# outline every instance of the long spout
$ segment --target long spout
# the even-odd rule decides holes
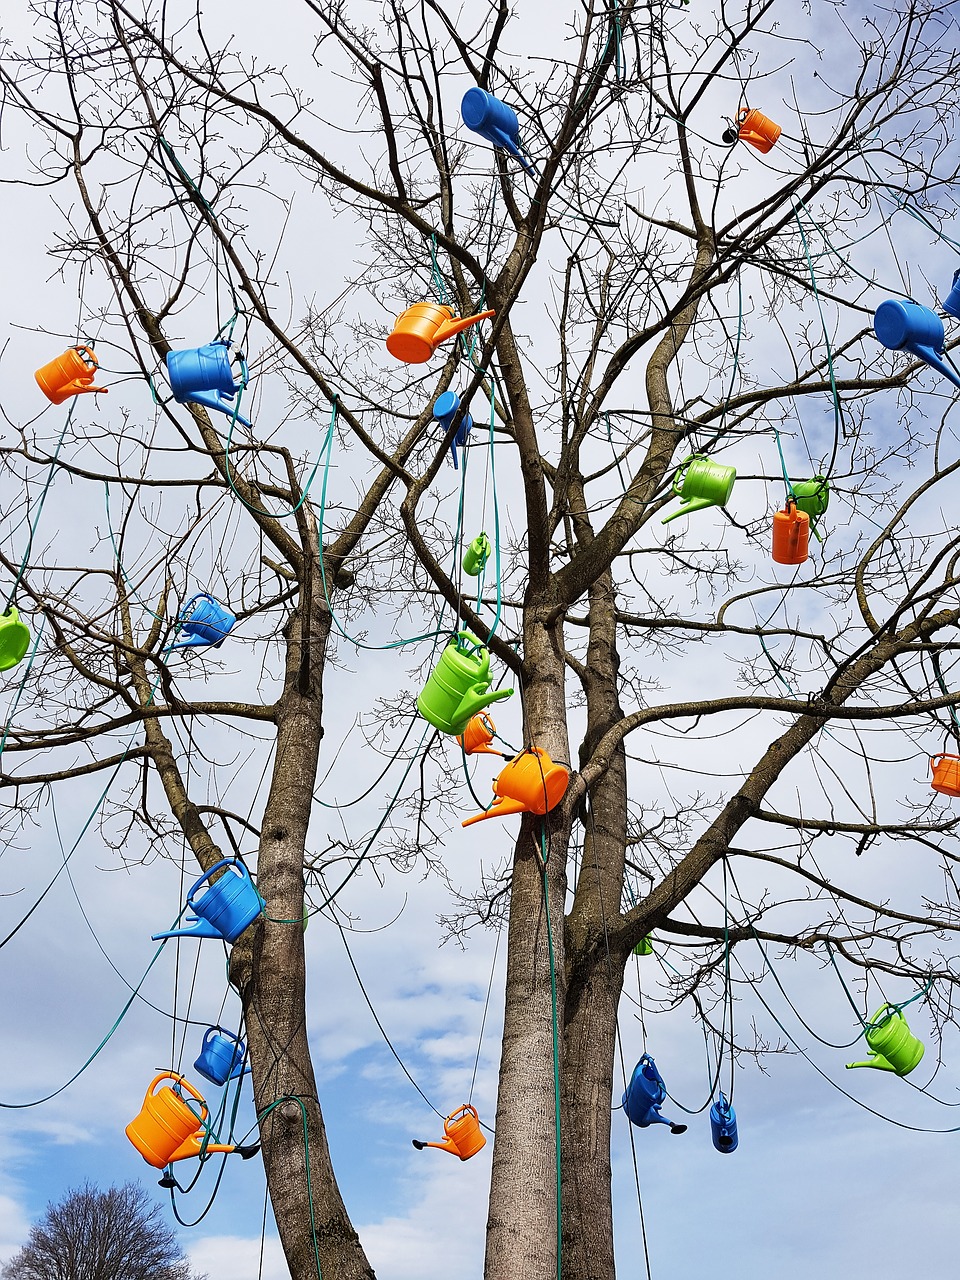
[[[887,1071],[897,1072],[895,1068],[886,1058],[879,1054],[874,1054],[869,1059],[849,1064],[846,1064],[846,1069],[865,1068],[872,1068]]]
[[[483,320],[494,317],[496,313],[495,310],[489,310],[472,316],[441,321],[434,342],[439,343],[462,332]]]
[[[87,393],[108,393],[108,389],[104,387],[100,387],[84,384],[78,381],[75,381],[63,390],[67,395]]]
[[[193,403],[205,408],[209,411],[216,411],[234,417],[234,406],[232,398],[222,399],[213,391],[198,391],[190,393],[182,403]],[[247,427],[252,426],[251,422],[237,413],[236,421]]]
[[[932,348],[916,344],[907,344],[904,348],[940,373],[954,385],[960,389],[960,375],[949,366]]]
[[[179,937],[190,937],[223,939],[224,935],[205,919],[197,919],[189,923],[192,926],[151,935],[151,940],[161,940]]]
[[[202,1138],[195,1134],[187,1138],[169,1159],[167,1163],[172,1163],[180,1160],[197,1156],[201,1154],[230,1153],[237,1149],[234,1145],[215,1143],[208,1143],[204,1150],[202,1143]]]
[[[439,1142],[424,1142],[416,1140],[411,1140],[414,1147],[420,1150],[430,1147],[436,1148],[447,1151],[460,1157],[460,1151],[454,1142],[448,1137]]]
[[[489,810],[462,821],[462,826],[464,827],[489,818],[502,817],[530,811],[525,802],[509,797],[503,797],[497,796]]]
[[[691,499],[684,503],[679,509],[662,519],[661,523],[666,524],[682,516],[717,505],[712,499],[699,497]]]
[[[177,642],[171,646],[171,651],[189,647],[210,646],[210,642],[202,636],[198,634],[193,634],[184,639]],[[222,638],[221,641],[216,643],[211,647],[218,647],[222,642]]]

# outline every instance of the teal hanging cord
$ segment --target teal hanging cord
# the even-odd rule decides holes
[[[312,470],[298,502],[286,512],[273,512],[254,506],[235,487],[231,473],[230,460],[230,451],[233,434],[237,420],[243,391],[247,385],[245,379],[236,396],[226,439],[225,456],[225,469],[227,481],[234,496],[251,512],[258,515],[278,520],[293,517],[300,509],[306,500],[323,457],[322,450]],[[323,449],[327,449],[330,445],[338,414],[337,395],[333,396],[330,425],[326,435]]]
[[[799,213],[794,208],[794,214],[801,237],[811,279],[812,289],[819,313],[826,350],[829,375],[834,411],[834,442],[832,454],[825,478],[829,480],[835,466],[843,424],[842,408],[836,383],[832,349],[822,308],[815,273],[807,239]]]
[[[556,970],[549,903],[549,890],[547,868],[549,854],[546,841],[546,822],[544,821],[541,832],[542,885],[548,945],[551,987],[552,1037],[555,1103],[555,1153],[556,1175],[556,1280],[562,1280],[562,1180],[561,1157],[561,1099]]]
[[[310,1171],[309,1142],[306,1108],[302,1098],[292,1095],[284,1095],[271,1104],[262,1112],[258,1113],[258,1125],[262,1126],[263,1121],[267,1118],[274,1109],[284,1103],[292,1101],[298,1104],[301,1110],[304,1140],[305,1156],[306,1184],[310,1214],[311,1235],[314,1251],[318,1280],[322,1280],[322,1276],[312,1192],[312,1184]],[[251,1129],[245,1137],[252,1133]]]

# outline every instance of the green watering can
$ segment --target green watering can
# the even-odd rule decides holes
[[[468,546],[462,560],[463,571],[470,576],[479,576],[491,554],[492,548],[486,534],[482,531]]]
[[[457,736],[462,734],[471,718],[492,703],[512,696],[513,688],[490,692],[489,651],[469,631],[461,631],[445,649],[417,699],[417,710],[427,721],[443,732]]]
[[[809,517],[811,530],[819,540],[816,525],[821,516],[826,512],[829,501],[829,484],[826,476],[817,474],[810,479],[794,483],[792,487],[798,510],[806,513]]]
[[[635,946],[632,953],[638,956],[646,956],[653,953],[653,948],[651,939],[649,935],[642,938]]]
[[[911,1033],[901,1010],[896,1005],[886,1004],[880,1008],[872,1018],[866,1033],[866,1039],[871,1051],[871,1057],[863,1061],[847,1064],[847,1069],[866,1067],[895,1072],[899,1076],[906,1076],[918,1065],[924,1055],[924,1044]],[[885,1016],[885,1010],[891,1011]]]
[[[0,616],[0,671],[5,671],[17,665],[25,656],[31,642],[31,634],[27,626],[21,620],[17,609],[11,605],[7,611]]]
[[[661,520],[665,524],[679,517],[715,505],[724,506],[730,497],[736,477],[736,469],[732,466],[714,462],[704,455],[691,455],[680,464],[673,481],[673,492],[684,500],[684,506]]]

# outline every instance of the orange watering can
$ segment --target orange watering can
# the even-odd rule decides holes
[[[472,717],[461,735],[456,738],[466,754],[491,754],[499,756],[503,754],[490,747],[492,741],[496,731],[494,721],[486,714],[481,712]]]
[[[798,510],[796,501],[790,498],[783,511],[776,512],[773,519],[772,558],[777,563],[787,565],[799,565],[807,560],[809,553],[809,535],[810,517],[806,511]]]
[[[145,1095],[142,1108],[137,1117],[126,1126],[125,1134],[147,1162],[158,1169],[179,1160],[203,1154],[237,1152],[245,1159],[255,1154],[259,1144],[245,1147],[209,1142],[203,1148],[203,1137],[210,1133],[207,1121],[209,1113],[204,1099],[184,1077],[168,1070],[155,1077]],[[181,1094],[185,1090],[200,1106],[199,1116]],[[174,1080],[176,1086],[165,1085],[156,1093],[156,1086],[166,1079]]]
[[[931,785],[933,790],[952,797],[960,797],[960,757],[942,753],[931,758],[932,780]]]
[[[419,303],[409,307],[397,317],[393,330],[386,340],[387,349],[391,355],[404,362],[414,364],[426,362],[435,352],[437,346],[481,321],[492,317],[496,314],[494,310],[489,310],[470,317],[456,318],[449,307],[431,303]]]
[[[569,782],[569,772],[564,766],[554,763],[547,752],[537,747],[527,749],[507,764],[492,784],[496,797],[489,811],[472,816],[461,823],[464,827],[488,818],[527,812],[542,815],[549,811],[563,798]]]
[[[461,1161],[467,1160],[483,1148],[486,1142],[479,1125],[478,1113],[475,1108],[468,1104],[464,1104],[444,1120],[444,1139],[440,1142],[423,1142],[413,1139],[413,1144],[419,1151],[429,1146],[448,1151],[458,1156]]]
[[[758,110],[743,107],[737,115],[737,129],[727,129],[723,135],[723,141],[730,144],[740,140],[748,143],[764,154],[770,151],[781,135],[782,128]]]
[[[70,349],[35,372],[35,378],[42,391],[52,403],[58,405],[75,395],[87,392],[106,393],[108,388],[92,386],[98,365],[96,356],[90,348],[81,345]]]

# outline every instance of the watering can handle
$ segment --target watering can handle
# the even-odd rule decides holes
[[[193,885],[187,895],[187,903],[192,906],[192,900],[193,896],[208,879],[217,871],[229,865],[237,866],[237,858],[224,858],[219,861],[200,877]]]
[[[444,1121],[445,1133],[449,1124],[459,1117],[468,1113],[472,1114],[473,1118],[479,1122],[479,1116],[476,1108],[469,1104],[463,1104],[448,1115]]]
[[[750,111],[750,108],[745,106],[739,110],[737,117],[738,124],[742,124],[746,118]]]
[[[694,455],[690,455],[680,463],[674,475],[672,485],[672,489],[675,495],[680,497],[683,483],[687,469],[694,458]]]
[[[201,1104],[202,1113],[200,1120],[204,1123],[209,1112],[204,1098],[185,1077],[171,1070],[161,1073],[154,1078],[145,1095],[145,1103],[150,1098],[159,1082],[168,1079],[174,1080],[178,1086],[185,1090],[197,1101]]]

